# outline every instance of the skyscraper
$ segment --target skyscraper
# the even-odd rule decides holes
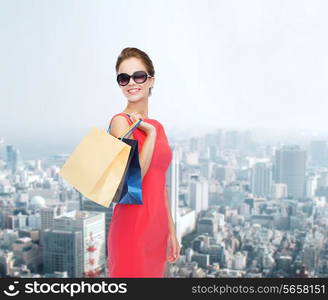
[[[312,163],[318,166],[328,166],[328,153],[327,142],[324,140],[314,140],[313,142],[312,140],[310,147],[310,151],[311,159]]]
[[[275,153],[275,183],[286,183],[287,185],[288,195],[294,198],[303,198],[305,195],[305,179],[306,165],[307,155],[306,151],[302,149],[297,145],[284,145],[281,149],[277,149]]]
[[[43,250],[44,256],[45,272],[50,273],[57,271],[67,271],[70,276],[75,277],[95,277],[99,275],[105,267],[106,262],[105,257],[105,214],[102,212],[80,211],[70,211],[53,218],[53,227],[43,231]]]
[[[52,274],[57,271],[64,272],[62,271],[67,271],[69,277],[82,277],[83,265],[82,238],[82,231],[70,230],[66,230],[46,229],[44,232],[44,239],[43,258],[44,272],[47,273]]]
[[[189,203],[190,207],[196,211],[196,214],[203,210],[207,210],[208,209],[209,187],[208,182],[205,178],[201,177],[196,179],[191,179],[189,185]]]
[[[107,240],[108,236],[107,235],[112,217],[113,211],[116,204],[112,202],[108,208],[98,204],[95,202],[88,199],[81,194],[80,193],[81,201],[81,210],[86,211],[102,212],[105,213],[105,218],[104,229],[106,234],[105,236],[105,240],[106,254],[108,249]]]
[[[257,196],[259,197],[263,197],[270,198],[271,196],[272,174],[272,168],[271,164],[263,162],[258,162],[253,166],[252,173],[251,183],[252,189],[252,193]]]
[[[100,274],[101,270],[104,269],[106,263],[105,256],[105,212],[83,211],[71,211],[54,218],[54,229],[66,231],[82,231],[82,270],[84,276],[89,277],[87,274],[91,274],[98,275],[96,273]]]
[[[180,174],[179,170],[180,166],[179,152],[177,146],[174,146],[172,150],[172,160],[167,172],[166,177],[166,185],[168,188],[168,194],[170,206],[172,217],[176,227],[178,226],[179,208],[178,210],[179,204],[179,182]]]
[[[7,153],[7,157],[6,161],[7,165],[7,169],[11,170],[12,173],[15,173],[22,165],[22,160],[20,155],[20,151],[13,146],[11,145],[7,145],[6,149]]]

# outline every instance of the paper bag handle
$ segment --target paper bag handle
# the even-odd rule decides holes
[[[125,136],[130,132],[129,136],[130,138],[130,136],[134,131],[140,123],[143,120],[139,119],[138,120],[129,126],[118,138],[118,139],[127,138],[129,138]],[[110,129],[110,124],[107,130],[108,134],[109,133]]]

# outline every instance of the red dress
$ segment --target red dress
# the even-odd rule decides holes
[[[155,126],[157,134],[153,153],[149,167],[142,180],[142,198],[143,204],[115,204],[114,210],[108,232],[108,277],[163,277],[165,272],[167,243],[169,231],[168,222],[168,214],[165,202],[166,176],[166,172],[172,159],[172,153],[162,124],[158,120],[143,118],[144,121]],[[133,133],[133,137],[138,141],[138,150],[140,154],[146,135],[141,129],[137,128]],[[126,117],[130,126],[133,122],[125,113],[120,113],[113,116],[122,115]]]

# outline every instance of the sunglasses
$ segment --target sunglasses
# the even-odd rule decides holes
[[[151,76],[144,71],[137,71],[130,75],[126,73],[121,73],[117,75],[117,81],[120,86],[125,86],[130,82],[130,78],[132,77],[135,83],[140,84],[144,83],[147,79],[152,77],[154,76]]]

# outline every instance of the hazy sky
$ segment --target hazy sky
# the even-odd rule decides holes
[[[108,119],[114,114],[123,110],[127,102],[116,83],[114,66],[119,52],[125,47],[137,47],[147,52],[155,65],[156,79],[153,95],[149,99],[149,117],[158,119],[164,126],[169,136],[175,136],[174,131],[182,133],[189,129],[206,128],[302,128],[323,130],[327,128],[328,94],[327,78],[328,54],[328,2],[311,0],[257,1],[208,0],[196,1],[187,0],[135,1],[72,1],[60,0],[18,1],[0,0],[0,97],[1,101],[0,134],[9,143],[40,148],[51,145],[55,151],[60,151],[63,145],[75,145],[93,125],[107,128]]]

